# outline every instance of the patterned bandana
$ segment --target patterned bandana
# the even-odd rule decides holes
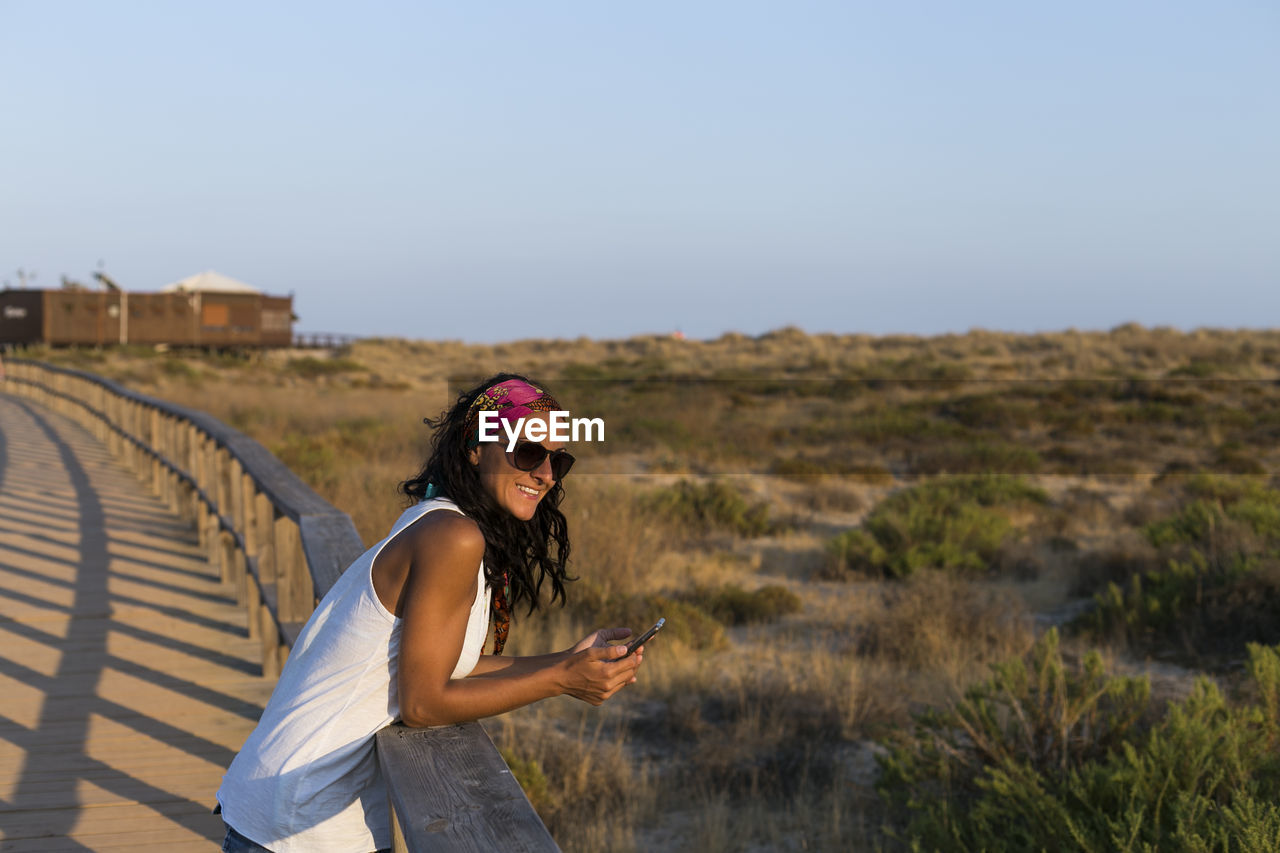
[[[467,425],[468,449],[478,446],[479,417],[482,411],[496,411],[501,421],[517,421],[536,412],[544,412],[560,410],[559,404],[550,394],[520,379],[511,379],[491,386],[476,397],[469,409]]]
[[[492,614],[494,625],[494,656],[501,655],[508,636],[510,624],[510,588],[508,578],[508,574],[504,571],[502,590],[494,589],[492,599]]]
[[[548,393],[520,379],[511,379],[496,384],[483,391],[472,403],[468,413],[467,430],[469,449],[479,446],[479,419],[481,411],[497,411],[499,420],[513,422],[537,412],[557,411],[561,408],[557,401]],[[501,655],[509,632],[511,611],[510,606],[511,595],[508,575],[504,571],[502,589],[493,589],[492,602],[492,615],[494,626],[494,655]]]

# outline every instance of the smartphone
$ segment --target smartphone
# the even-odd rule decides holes
[[[637,649],[651,638],[662,628],[665,623],[665,618],[659,618],[657,622],[647,631],[638,638],[629,643],[625,654],[614,660],[621,660],[633,654]]]

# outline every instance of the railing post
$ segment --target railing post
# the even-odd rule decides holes
[[[296,564],[300,549],[298,545],[297,526],[292,520],[284,516],[275,518],[273,534],[275,563],[277,583],[277,610],[280,623],[296,621],[298,615],[295,598],[295,589],[299,579],[295,577]]]
[[[196,472],[200,436],[199,429],[193,424],[187,423],[175,425],[173,436],[174,451],[177,459],[181,460],[180,467],[186,472]],[[195,484],[193,484],[193,499],[198,501],[199,497],[195,492]]]
[[[268,496],[260,492],[256,496],[255,518],[258,527],[256,534],[259,547],[257,565],[262,605],[259,610],[260,622],[260,636],[264,676],[275,678],[279,674],[280,664],[279,656],[280,632],[277,624],[279,603],[274,533],[275,511]]]
[[[277,617],[281,631],[288,634],[292,632],[294,625],[304,622],[313,609],[312,585],[302,552],[298,524],[286,516],[280,516],[274,522],[274,554],[277,582]],[[282,643],[278,650],[279,662],[282,667],[289,651],[288,643]]]
[[[120,429],[126,434],[131,436],[136,433],[134,426],[135,403],[118,397],[119,403]],[[136,472],[136,447],[132,442],[121,438],[120,456],[124,464],[132,471]],[[97,387],[95,396],[105,400],[106,395],[103,389]],[[108,434],[115,431],[108,430]]]
[[[239,483],[240,497],[237,516],[237,528],[241,534],[243,545],[243,553],[246,559],[256,553],[256,540],[254,536],[254,484],[251,476],[246,472],[242,472]],[[241,586],[238,587],[238,596],[241,603],[247,606],[248,600],[248,592],[246,584],[252,585],[247,570],[240,576]],[[250,619],[251,626],[255,620]],[[257,633],[251,633],[255,638]]]
[[[236,581],[235,573],[236,563],[235,556],[237,551],[233,535],[230,531],[222,530],[218,536],[219,549],[218,554],[218,565],[220,582],[225,586],[232,586]]]
[[[200,488],[204,489],[206,498],[212,503],[209,513],[209,531],[205,535],[205,560],[209,561],[210,566],[218,566],[218,445],[210,435],[203,435],[201,443],[200,464]]]
[[[172,457],[174,426],[172,419],[163,415],[159,420],[157,430],[153,440],[153,448],[156,452],[156,457],[151,467],[153,484],[153,491],[168,505],[172,507],[173,503],[171,491],[173,486],[173,477],[164,464],[164,459]]]
[[[214,458],[215,478],[215,493],[214,498],[220,515],[230,516],[230,454],[226,449],[215,445],[216,449]]]
[[[196,520],[197,543],[203,548],[207,546],[206,538],[208,527],[209,510],[207,506],[203,501],[197,500]]]

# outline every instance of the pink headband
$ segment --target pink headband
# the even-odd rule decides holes
[[[554,411],[560,408],[556,400],[548,393],[520,379],[509,379],[491,386],[476,397],[469,409],[467,428],[469,448],[478,445],[479,414],[483,411],[496,411],[501,421],[516,421],[538,411]]]

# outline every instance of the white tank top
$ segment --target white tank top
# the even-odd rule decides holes
[[[345,571],[311,615],[292,650],[262,717],[227,771],[217,795],[225,821],[243,835],[278,853],[357,853],[391,846],[387,796],[374,753],[373,734],[398,718],[397,665],[402,622],[382,605],[373,587],[371,570],[375,557],[388,542],[427,513],[442,508],[459,511],[450,499],[436,498],[418,503],[401,514],[388,536],[368,550]],[[463,678],[474,669],[486,638],[491,594],[485,580],[483,562],[477,575],[477,595],[471,607],[462,651],[451,678]]]

